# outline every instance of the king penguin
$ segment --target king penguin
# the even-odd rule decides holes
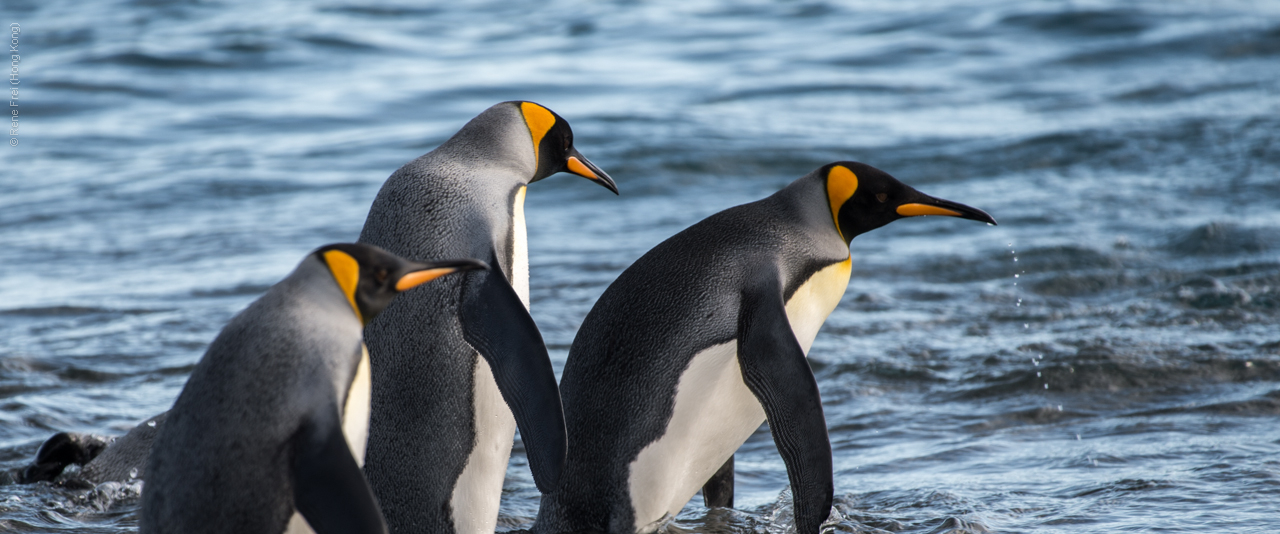
[[[307,256],[294,271],[230,321],[203,355],[156,435],[150,451],[142,497],[140,533],[289,533],[387,532],[378,505],[361,472],[369,410],[370,380],[368,353],[361,339],[362,327],[401,292],[455,271],[487,268],[481,261],[463,260],[422,263],[407,261],[369,245],[339,244],[322,247]]]
[[[925,215],[952,216],[995,224],[991,217],[978,209],[927,196],[875,168],[855,162],[837,162],[821,167],[767,198],[721,211],[662,242],[631,265],[605,291],[584,320],[571,347],[561,383],[570,452],[559,488],[544,497],[532,532],[543,534],[568,532],[651,533],[683,508],[702,486],[709,506],[732,506],[732,455],[766,419],[789,475],[797,533],[815,534],[830,512],[833,496],[832,455],[817,385],[806,358],[818,330],[841,299],[851,274],[850,240],[900,218]]]
[[[535,483],[542,492],[555,489],[567,450],[563,414],[553,369],[539,331],[529,314],[529,266],[523,206],[527,185],[563,170],[590,179],[617,193],[614,181],[577,151],[568,122],[534,102],[502,102],[481,113],[439,147],[402,167],[386,181],[373,203],[359,240],[407,257],[476,257],[488,261],[492,270],[472,272],[429,286],[397,300],[364,331],[371,355],[374,388],[365,473],[384,510],[391,533],[494,533],[503,483],[517,426],[523,441]]]

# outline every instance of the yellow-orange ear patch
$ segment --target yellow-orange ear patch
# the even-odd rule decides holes
[[[827,189],[830,208],[837,231],[843,239],[843,234],[839,226],[838,215],[841,208],[856,192],[858,185],[858,178],[849,168],[840,165],[830,168],[827,179]]]
[[[530,102],[522,102],[521,109],[526,123],[531,133],[535,157],[535,168],[537,167],[540,150],[540,143],[547,133],[554,125],[556,121],[554,114],[545,108],[537,104]]]
[[[357,317],[363,323],[362,315],[355,301],[355,292],[358,285],[360,272],[358,262],[350,255],[339,250],[329,250],[324,253],[325,260],[332,274],[348,300]]]

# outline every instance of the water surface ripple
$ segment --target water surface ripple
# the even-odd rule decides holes
[[[678,2],[451,2],[422,8],[408,3],[298,2],[2,0],[0,22],[21,26],[20,144],[0,151],[0,469],[18,468],[55,430],[117,434],[170,405],[205,347],[225,322],[319,244],[355,239],[379,184],[398,166],[432,148],[487,106],[509,98],[538,100],[572,121],[581,150],[618,180],[621,198],[564,175],[533,184],[528,196],[533,312],[559,369],[581,320],[608,283],[649,247],[712,212],[763,196],[823,163],[846,158],[870,163],[929,193],[984,208],[1002,221],[999,228],[941,219],[903,221],[854,240],[854,279],[811,351],[835,451],[836,496],[832,527],[837,532],[1275,532],[1280,522],[1280,165],[1280,4],[1273,2],[944,0],[936,2],[692,1]],[[77,491],[39,484],[0,486],[0,531],[114,533],[136,529],[137,488],[127,484]],[[759,430],[737,454],[738,509],[707,511],[696,497],[666,532],[784,532],[791,524],[786,472],[766,429]],[[527,527],[536,513],[539,497],[517,446],[503,496],[501,529]]]

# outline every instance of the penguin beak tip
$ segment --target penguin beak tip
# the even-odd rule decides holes
[[[616,196],[620,196],[620,193],[615,183],[611,180],[604,184],[606,188],[610,190]]]
[[[619,196],[619,191],[613,179],[606,173],[593,163],[592,163],[575,150],[567,160],[567,171],[572,173],[589,179],[598,183],[615,194]]]
[[[997,221],[991,215],[984,211],[979,209],[970,207],[971,212],[965,213],[963,217],[980,222],[985,223],[990,226],[998,226]]]
[[[588,178],[598,183],[616,195],[620,195],[619,191],[616,184],[612,178],[602,171],[596,168],[595,176],[585,176]]]

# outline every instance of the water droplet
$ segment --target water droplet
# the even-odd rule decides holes
[[[1029,328],[1029,324],[1025,323],[1024,324],[1024,329],[1025,329]]]
[[[1046,389],[1047,390],[1049,386],[1048,386],[1047,382],[1045,385],[1044,383],[1044,389]]]
[[[129,476],[131,480],[137,478],[138,474],[138,470],[135,466],[135,468],[132,468],[129,472]]]
[[[1019,274],[1015,274],[1014,277],[1015,278],[1019,278],[1020,275]]]
[[[1075,435],[1075,436],[1078,442],[1079,441],[1081,440],[1081,436],[1078,434]]]
[[[1245,363],[1245,367],[1248,368],[1252,368],[1253,366],[1253,362],[1251,361],[1246,361]]]
[[[1042,375],[1042,373],[1041,372],[1037,372],[1037,377],[1041,377]]]
[[[1038,366],[1038,361],[1033,358],[1032,360],[1033,364],[1033,365]]]
[[[1016,262],[1019,260],[1016,257],[1016,255],[1013,259],[1014,262]]]
[[[153,428],[156,426],[156,422],[154,421],[148,421],[147,424],[147,426]]]
[[[1057,405],[1057,410],[1061,412],[1063,409],[1062,405]]]

